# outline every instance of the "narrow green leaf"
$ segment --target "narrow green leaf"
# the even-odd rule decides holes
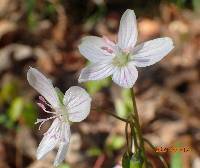
[[[33,126],[35,121],[36,121],[37,115],[37,109],[35,105],[36,104],[30,103],[32,102],[27,102],[24,107],[24,109],[22,115],[26,124],[31,127]]]
[[[11,120],[14,121],[18,120],[23,111],[24,106],[24,102],[22,98],[20,97],[18,97],[14,99],[11,104],[8,110],[8,115]]]
[[[59,168],[69,168],[71,167],[67,164],[61,164],[61,165],[57,167]]]
[[[130,155],[126,153],[125,153],[122,160],[122,167],[125,168],[142,168],[142,164],[143,164],[141,160],[142,159],[140,159],[135,155]]]
[[[102,89],[102,88],[107,87],[109,86],[111,82],[110,78],[107,78],[102,80],[96,81],[91,81],[87,82],[84,84],[88,92],[93,95],[94,94]]]
[[[88,150],[86,151],[88,152],[86,152],[88,156],[93,157],[94,156],[98,156],[102,154],[102,152],[99,148],[95,147],[93,147]]]
[[[114,135],[110,136],[107,140],[106,145],[108,149],[113,150],[117,150],[122,148],[125,144],[125,138],[121,136],[117,135]]]
[[[4,101],[9,102],[16,97],[18,93],[17,94],[18,90],[18,87],[16,82],[15,81],[11,81],[7,83],[5,83],[2,87],[1,91],[1,95],[2,101]]]
[[[170,165],[171,168],[182,168],[183,167],[182,162],[182,157],[180,152],[176,152],[171,154]]]

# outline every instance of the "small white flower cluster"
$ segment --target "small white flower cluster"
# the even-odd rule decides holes
[[[83,82],[91,80],[99,80],[112,75],[112,80],[120,86],[126,88],[132,88],[138,76],[138,73],[136,67],[143,67],[151,65],[159,61],[173,49],[173,42],[169,37],[155,39],[135,46],[138,34],[137,30],[136,17],[133,10],[127,9],[121,18],[118,36],[118,40],[116,44],[105,37],[102,38],[94,36],[90,36],[83,38],[82,42],[79,46],[80,53],[92,63],[82,70],[79,78],[79,82]],[[37,159],[41,159],[45,155],[52,150],[58,145],[59,147],[54,163],[54,166],[58,166],[64,159],[67,151],[71,135],[70,128],[70,124],[73,122],[79,122],[85,119],[89,115],[91,104],[91,99],[88,93],[84,89],[77,86],[73,86],[68,89],[63,97],[60,98],[59,95],[49,79],[48,79],[35,68],[29,68],[27,75],[27,79],[30,85],[41,94],[40,99],[42,103],[37,104],[42,108],[44,112],[53,114],[51,115],[53,116],[45,119],[38,119],[36,123],[40,123],[40,128],[42,124],[49,120],[54,119],[54,120],[51,126],[45,134],[37,150]],[[45,106],[46,105],[54,110],[52,111],[48,111]]]

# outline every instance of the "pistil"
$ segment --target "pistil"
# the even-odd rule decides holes
[[[129,53],[121,52],[120,53],[116,55],[113,59],[113,65],[118,66],[116,67],[121,67],[126,66],[127,62],[128,64],[129,58]]]

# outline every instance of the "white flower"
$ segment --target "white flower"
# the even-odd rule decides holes
[[[79,46],[80,53],[89,60],[91,64],[84,68],[81,72],[79,78],[79,82],[85,82],[91,80],[99,80],[107,77],[112,75],[112,80],[116,83],[122,87],[127,88],[131,88],[134,84],[137,79],[138,75],[137,67],[145,67],[153,64],[159,61],[170,52],[173,48],[173,42],[169,37],[159,38],[145,42],[135,46],[137,39],[138,33],[137,28],[136,17],[133,10],[127,9],[121,18],[120,25],[118,35],[118,40],[116,44],[111,41],[105,37],[102,38],[94,36],[88,36],[83,38],[82,42]]]
[[[65,94],[62,100],[56,90],[53,86],[50,80],[48,79],[42,74],[37,70],[33,68],[29,68],[27,75],[27,79],[30,85],[35,89],[41,94],[40,99],[43,103],[37,103],[46,113],[51,113],[53,116],[45,119],[38,119],[36,123],[40,123],[40,128],[43,123],[49,120],[54,119],[54,120],[51,126],[45,134],[37,150],[37,159],[40,159],[50,151],[53,150],[58,144],[59,148],[54,162],[54,166],[57,166],[64,160],[70,139],[71,134],[70,129],[70,122],[79,122],[85,119],[88,115],[90,111],[91,99],[87,92],[83,89],[77,86],[73,86],[68,89]],[[52,111],[47,111],[44,104],[46,104],[54,110]],[[47,101],[46,103],[45,98]]]

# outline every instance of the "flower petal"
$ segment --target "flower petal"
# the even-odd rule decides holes
[[[65,158],[65,157],[68,147],[69,144],[68,143],[64,143],[62,141],[59,147],[58,152],[54,161],[54,166],[57,167]]]
[[[122,49],[129,49],[133,48],[136,43],[138,34],[137,27],[137,23],[135,14],[133,10],[127,9],[122,16],[120,23],[120,25],[118,35],[118,46]]]
[[[63,123],[62,134],[63,136],[61,140],[62,140],[59,145],[59,147],[56,157],[54,161],[54,166],[57,167],[65,158],[66,153],[68,148],[71,135],[70,129],[70,125],[69,125],[65,123]]]
[[[93,62],[98,62],[104,60],[111,60],[113,57],[114,49],[115,51],[114,47],[109,43],[105,41],[108,41],[104,39],[96,36],[88,36],[83,38],[81,43],[78,48],[79,48],[80,53],[90,61]]]
[[[66,106],[68,113],[69,120],[73,122],[79,122],[85,119],[88,115],[90,111],[91,103],[91,99],[88,93],[82,88],[77,86],[72,86],[74,87],[70,87],[66,92],[64,96],[63,103]]]
[[[118,67],[117,69],[113,74],[112,79],[115,83],[124,88],[129,88],[133,87],[133,86],[136,81],[138,77],[138,73],[137,69],[136,69],[134,64],[131,62],[129,62],[127,66],[122,67]]]
[[[174,48],[173,43],[173,42],[170,37],[167,37],[163,38],[159,38],[145,42],[141,44],[136,46],[133,51],[131,60],[134,61],[135,65],[138,67],[144,67],[149,66],[159,61],[165,56]]]
[[[27,79],[30,85],[42,95],[54,108],[59,107],[59,101],[55,90],[50,80],[48,79],[41,73],[36,69],[34,68],[30,68],[27,73]]]
[[[103,63],[93,63],[83,69],[82,70],[80,74],[79,79],[78,78],[79,83],[82,82],[84,82],[92,80],[100,80],[105,78],[111,75],[114,71],[114,67],[111,62],[109,63],[105,63],[101,62]]]
[[[38,161],[40,159],[49,152],[54,149],[57,144],[58,144],[59,140],[60,133],[60,129],[61,125],[59,120],[57,117],[53,122],[51,126],[46,133],[45,133],[43,138],[39,145],[38,149],[37,150],[37,157]]]

